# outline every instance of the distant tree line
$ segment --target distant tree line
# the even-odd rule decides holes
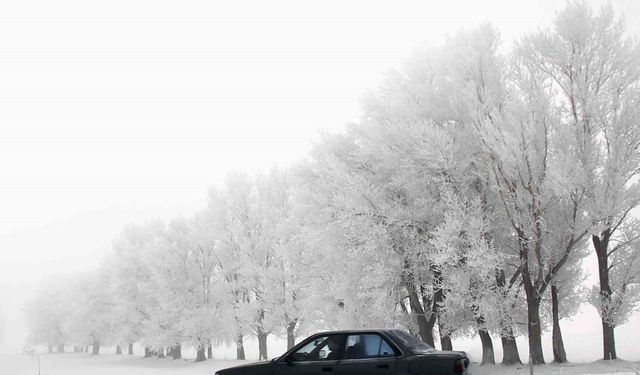
[[[482,363],[495,363],[494,340],[501,342],[504,364],[521,363],[515,337],[528,336],[528,357],[536,364],[544,363],[541,334],[552,330],[554,362],[567,361],[559,321],[576,313],[584,301],[595,306],[601,315],[603,359],[617,359],[614,328],[626,322],[640,301],[640,224],[631,211],[640,203],[640,48],[637,40],[626,36],[624,23],[616,18],[610,6],[595,12],[582,2],[571,2],[556,15],[553,29],[537,31],[519,39],[508,52],[502,52],[498,32],[488,24],[460,32],[439,46],[415,52],[400,69],[391,71],[380,87],[366,96],[362,120],[341,134],[325,135],[305,160],[290,168],[254,176],[232,173],[221,187],[211,188],[208,206],[192,217],[127,226],[114,242],[113,252],[96,272],[46,284],[27,308],[32,342],[56,347],[68,343],[97,352],[103,343],[131,349],[134,342],[147,347],[146,355],[181,357],[183,344],[196,349],[198,361],[211,357],[211,345],[234,343],[238,359],[244,359],[246,337],[257,338],[260,358],[267,359],[267,338],[271,335],[286,337],[289,348],[300,335],[323,328],[388,326],[408,329],[429,344],[452,350],[455,338],[478,335],[483,345]],[[599,284],[583,291],[583,258],[593,252],[597,256]]]

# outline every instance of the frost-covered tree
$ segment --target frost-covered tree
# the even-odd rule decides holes
[[[569,261],[567,266],[555,276],[549,289],[549,294],[545,308],[550,308],[552,327],[552,346],[554,362],[559,363],[567,362],[567,358],[560,323],[561,319],[568,318],[578,313],[580,307],[586,298],[584,288],[580,285],[584,282],[585,276],[582,270],[582,262],[579,262],[583,255],[578,255]]]
[[[479,130],[493,164],[493,173],[504,211],[509,220],[514,235],[512,248],[517,249],[519,260],[518,272],[522,279],[527,302],[529,349],[531,360],[536,364],[544,363],[541,344],[542,322],[540,315],[540,304],[544,293],[555,276],[562,268],[589,231],[583,219],[586,199],[584,187],[578,182],[571,185],[571,176],[563,176],[557,167],[563,164],[557,160],[562,149],[567,144],[555,143],[550,135],[553,131],[554,119],[549,107],[548,97],[540,95],[542,88],[536,87],[540,79],[518,69],[518,89],[524,90],[520,102],[508,112],[480,114]],[[567,226],[551,228],[549,216],[562,215],[568,212],[559,208],[569,206]],[[552,231],[565,230],[562,242],[551,247],[548,240]],[[559,175],[567,182],[559,185]]]
[[[237,283],[236,276],[242,280],[243,303],[233,302],[240,307],[236,310],[243,316],[247,328],[251,329],[258,340],[260,359],[267,359],[267,338],[270,334],[286,330],[289,345],[293,344],[296,328],[299,323],[302,293],[300,284],[302,267],[295,263],[304,257],[304,245],[297,236],[299,227],[291,215],[291,193],[286,171],[274,169],[267,174],[258,175],[253,178],[239,175],[231,176],[227,180],[222,194],[224,201],[217,201],[222,214],[222,225],[216,226],[219,237],[219,257],[221,270],[224,266],[222,259],[227,258],[227,264],[242,260],[241,269],[234,271],[235,276],[226,274],[232,283]],[[228,259],[228,255],[233,255],[235,259]]]
[[[465,336],[477,329],[483,345],[483,356],[481,364],[495,363],[492,342],[488,332],[491,316],[488,312],[490,307],[484,305],[492,299],[485,294],[492,293],[492,288],[495,284],[495,265],[502,263],[501,254],[493,248],[491,241],[487,236],[490,231],[479,197],[461,197],[455,188],[442,197],[447,203],[448,209],[441,224],[437,227],[431,240],[436,250],[434,262],[442,271],[442,281],[446,296],[439,311],[440,318],[446,322],[451,333],[456,331]]]
[[[329,137],[313,152],[308,180],[313,189],[317,208],[328,212],[332,222],[327,227],[339,234],[336,238],[341,240],[336,247],[345,253],[344,259],[355,253],[353,261],[344,263],[367,270],[368,274],[360,276],[361,283],[383,286],[377,290],[370,287],[353,295],[353,287],[348,290],[354,306],[359,306],[367,301],[380,300],[377,311],[390,311],[382,308],[391,301],[396,310],[409,316],[415,329],[426,343],[434,344],[433,330],[438,322],[438,310],[445,298],[441,267],[433,262],[434,246],[429,241],[433,231],[443,219],[446,205],[442,198],[446,186],[470,186],[461,176],[474,175],[466,157],[465,144],[456,136],[459,129],[454,126],[447,127],[432,121],[420,121],[392,122],[369,120],[349,129],[344,136]],[[450,333],[445,322],[440,320],[440,339],[442,348],[451,348]],[[345,302],[344,311],[354,308]],[[359,285],[358,279],[347,285]],[[375,275],[377,279],[369,280],[368,275]],[[373,295],[370,299],[365,292]]]
[[[189,224],[191,228],[184,238],[185,246],[189,251],[188,255],[189,263],[193,269],[185,290],[186,293],[194,293],[193,300],[195,319],[184,319],[188,322],[192,338],[200,338],[202,345],[206,341],[208,359],[212,358],[211,346],[214,341],[221,341],[229,333],[223,328],[231,323],[221,314],[222,296],[225,292],[222,279],[218,271],[215,249],[218,238],[208,212],[204,211],[196,214]]]
[[[219,190],[211,189],[209,209],[213,213],[214,227],[218,234],[218,240],[215,254],[218,267],[228,288],[228,303],[231,307],[236,327],[237,356],[244,359],[243,336],[250,331],[257,337],[259,346],[259,358],[267,359],[267,338],[276,328],[276,323],[273,318],[274,306],[270,299],[270,294],[273,290],[273,279],[268,276],[277,270],[274,256],[275,246],[278,238],[274,236],[275,225],[278,221],[277,212],[278,208],[272,205],[279,194],[269,197],[270,190],[268,184],[258,187],[256,181],[243,174],[232,174],[227,178],[223,189]]]
[[[371,304],[382,300],[391,293],[392,305],[396,305],[401,296],[395,297],[400,285],[399,275],[402,268],[401,254],[392,250],[393,241],[390,236],[392,223],[387,223],[384,217],[388,212],[381,212],[379,197],[372,195],[382,191],[367,176],[374,173],[366,168],[371,164],[362,158],[352,137],[335,136],[326,140],[316,148],[306,176],[308,187],[312,192],[308,204],[311,211],[316,210],[327,214],[317,224],[318,236],[322,238],[326,237],[324,245],[320,243],[315,244],[324,268],[335,271],[321,276],[317,286],[321,288],[334,290],[335,298],[332,302],[330,296],[326,296],[327,301],[323,305],[331,309],[327,315],[334,311],[339,312],[338,317],[341,321],[335,321],[331,323],[349,326],[365,326],[382,311],[378,308],[374,308]],[[389,266],[384,273],[387,277],[372,284],[368,273],[353,272],[358,269],[370,271],[370,264]],[[384,289],[376,290],[366,285],[381,285]]]
[[[186,293],[184,287],[191,287],[189,275],[189,266],[186,260],[186,254],[190,250],[185,244],[188,233],[186,219],[178,218],[173,220],[168,224],[159,226],[142,254],[145,264],[147,276],[141,283],[146,291],[145,304],[148,310],[148,314],[143,326],[143,333],[146,346],[152,348],[155,354],[161,357],[165,357],[165,348],[172,347],[181,343],[184,337],[184,333],[180,324],[182,317],[189,312],[192,306],[189,302],[191,295]]]
[[[71,319],[71,330],[73,333],[74,341],[92,345],[92,354],[96,355],[100,353],[101,345],[109,345],[114,343],[115,322],[113,313],[115,306],[109,287],[112,277],[107,267],[99,269],[97,273],[89,273],[81,275],[70,286],[73,297],[71,304],[72,308]]]
[[[126,226],[119,237],[113,242],[114,260],[114,283],[113,287],[115,304],[114,315],[117,322],[115,336],[120,342],[127,342],[129,347],[129,354],[133,354],[133,342],[139,342],[145,346],[145,356],[151,356],[151,350],[150,343],[146,342],[145,333],[154,310],[154,306],[150,303],[152,290],[149,285],[151,274],[148,263],[148,255],[164,229],[164,224],[159,221],[152,221],[145,224]]]
[[[591,290],[590,301],[598,310],[602,319],[603,331],[603,347],[605,359],[617,359],[613,329],[617,326],[626,322],[634,311],[638,310],[640,302],[640,226],[636,218],[626,218],[621,225],[612,229],[607,237],[609,242],[605,252],[604,248],[599,248],[598,252],[600,285]],[[602,246],[602,242],[598,242],[598,236],[593,242]],[[605,263],[606,268],[601,264]]]
[[[105,343],[109,344],[114,343],[114,302],[109,284],[111,280],[111,276],[106,267],[98,269],[98,272],[82,274],[72,278],[49,280],[45,280],[42,287],[38,292],[33,300],[26,305],[26,314],[30,332],[29,341],[34,344],[48,344],[50,352],[54,346],[58,352],[63,352],[65,343],[84,346],[92,345],[92,354],[99,354],[100,346]]]
[[[580,181],[570,193],[570,199],[563,199],[547,209],[546,221],[547,231],[543,245],[547,250],[548,256],[553,258],[552,265],[564,261],[564,265],[554,274],[549,289],[550,294],[553,356],[556,363],[562,363],[567,361],[560,325],[560,319],[569,317],[578,312],[577,308],[584,300],[584,293],[579,286],[584,280],[581,270],[583,260],[588,254],[587,250],[588,231],[591,225],[586,215],[588,208],[588,202],[579,203],[577,192],[586,190],[584,181]],[[570,167],[570,160],[566,160],[561,182],[564,186],[570,186],[571,181],[576,181],[576,176],[568,171],[574,167]],[[580,235],[576,236],[573,230],[579,227]],[[559,134],[555,137],[562,139]]]
[[[307,304],[310,293],[308,286],[310,269],[316,254],[312,253],[302,232],[306,213],[298,210],[294,195],[294,187],[289,171],[274,168],[268,174],[256,176],[256,186],[258,213],[261,217],[262,240],[260,246],[269,250],[269,269],[263,271],[261,284],[264,291],[262,298],[271,313],[268,318],[274,331],[284,333],[287,339],[287,347],[293,347],[296,336],[308,316],[308,312],[316,307]]]
[[[476,196],[481,202],[485,216],[495,218],[484,237],[489,241],[493,241],[504,231],[500,226],[508,221],[499,219],[502,214],[497,208],[500,202],[492,187],[490,161],[482,152],[482,146],[472,131],[478,113],[492,106],[501,107],[505,101],[502,59],[497,53],[499,38],[494,28],[487,24],[459,33],[445,42],[441,47],[420,50],[405,63],[403,69],[390,72],[387,79],[379,89],[369,94],[365,104],[365,119],[382,123],[399,122],[430,122],[447,132],[459,147],[451,159],[458,163],[448,172],[457,178],[450,178],[449,185],[454,186],[466,197]],[[511,256],[503,251],[505,261],[494,265],[494,285],[488,289],[494,291],[493,302],[486,306],[505,306],[501,313],[494,311],[494,318],[502,324],[489,323],[482,310],[476,308],[478,330],[486,353],[483,357],[491,363],[492,342],[486,327],[491,325],[502,338],[505,363],[516,363],[520,361],[515,344],[514,334],[517,330],[510,315],[519,304],[514,303],[520,287],[518,266],[508,261]],[[436,149],[447,148],[447,143],[428,146]],[[495,303],[499,296],[507,300]]]
[[[611,6],[604,7],[597,15],[583,2],[570,2],[556,17],[553,31],[543,31],[530,37],[527,58],[545,78],[553,81],[552,92],[562,110],[563,123],[574,132],[575,153],[579,158],[577,165],[582,171],[588,184],[588,198],[592,204],[589,217],[597,227],[591,237],[599,266],[599,298],[593,300],[602,317],[604,359],[616,359],[614,328],[625,321],[626,313],[617,313],[618,306],[626,311],[638,302],[633,293],[626,294],[627,287],[633,284],[637,276],[630,277],[631,283],[622,280],[628,275],[627,270],[615,270],[633,262],[635,251],[623,251],[637,230],[630,211],[639,204],[640,194],[637,178],[640,159],[640,125],[639,120],[640,45],[636,40],[626,36],[624,22],[616,19]]]
[[[65,343],[71,343],[73,335],[71,317],[74,297],[71,292],[70,280],[66,279],[49,279],[42,282],[40,287],[36,292],[33,298],[24,307],[27,325],[29,330],[28,343],[33,344],[40,344],[47,345],[51,353],[55,347],[59,353],[63,351]]]
[[[492,183],[498,194],[496,204],[509,223],[511,234],[505,243],[519,258],[514,276],[521,278],[527,302],[529,351],[533,363],[544,363],[541,342],[543,324],[540,314],[541,299],[556,274],[562,269],[571,255],[588,233],[589,223],[584,220],[586,205],[586,188],[580,174],[566,167],[576,160],[570,150],[566,152],[568,139],[556,135],[562,135],[558,114],[551,95],[547,92],[549,84],[525,55],[526,40],[518,45],[510,66],[505,66],[495,54],[497,38],[489,32],[486,37],[489,52],[479,52],[479,63],[469,64],[454,77],[458,91],[457,102],[466,104],[465,117],[475,128],[490,166]],[[560,216],[566,225],[553,227],[549,223]],[[552,237],[561,241],[553,244],[549,242]]]
[[[247,328],[247,320],[244,312],[245,305],[248,300],[248,291],[242,274],[243,254],[237,243],[235,234],[232,232],[233,222],[227,212],[227,191],[223,189],[211,188],[209,192],[209,200],[207,211],[216,234],[216,242],[214,248],[214,257],[223,287],[223,291],[220,298],[225,315],[230,316],[233,322],[233,332],[229,333],[236,345],[236,359],[245,359],[244,338]]]
[[[205,352],[211,333],[207,328],[211,320],[206,318],[209,313],[209,295],[212,264],[206,262],[206,248],[195,246],[194,242],[195,238],[192,225],[187,219],[179,218],[171,221],[159,237],[147,263],[150,270],[150,281],[149,289],[153,291],[153,295],[158,307],[151,315],[153,330],[148,331],[147,337],[154,342],[153,346],[162,351],[166,346],[175,358],[180,351],[179,347],[184,342],[196,348],[197,352],[196,361],[206,360]]]
[[[117,280],[114,294],[117,301],[116,316],[119,323],[118,336],[133,341],[141,341],[146,347],[145,356],[155,354],[162,357],[165,351],[175,359],[182,356],[181,347],[183,343],[197,349],[197,361],[206,359],[205,352],[219,326],[216,314],[217,302],[214,281],[215,261],[213,255],[214,239],[209,230],[210,222],[200,214],[192,219],[177,218],[165,226],[162,222],[154,221],[144,225],[126,227],[119,240],[114,243]]]
[[[310,331],[321,329],[366,326],[372,316],[378,313],[379,309],[374,309],[350,291],[362,290],[360,285],[367,283],[360,278],[362,272],[354,272],[363,264],[361,253],[357,251],[358,243],[350,234],[357,226],[353,221],[347,227],[339,218],[342,214],[335,210],[331,196],[325,193],[328,181],[320,183],[321,179],[328,176],[321,175],[315,168],[316,164],[308,160],[295,167],[292,175],[296,183],[293,195],[294,207],[288,223],[296,226],[294,239],[298,250],[294,250],[296,258],[292,258],[290,264],[291,270],[297,273],[295,282],[289,285],[295,286],[298,315],[303,319],[304,329]],[[365,229],[361,227],[357,233],[362,234]],[[327,148],[330,143],[323,143]],[[362,311],[355,311],[359,306]],[[319,189],[324,193],[318,194]]]

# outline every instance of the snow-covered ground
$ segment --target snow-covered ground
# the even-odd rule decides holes
[[[182,375],[212,375],[216,370],[243,363],[235,360],[215,360],[196,363],[191,360],[180,360],[133,357],[121,355],[107,354],[96,356],[80,353],[66,353],[62,354],[41,354],[41,375]],[[640,375],[640,362],[616,361],[609,362],[597,361],[589,363],[576,363],[565,365],[558,365],[552,364],[534,367],[534,373],[542,375],[606,374],[629,375]],[[0,359],[0,375],[38,375],[38,370],[37,358],[24,355],[2,355]],[[494,366],[475,366],[472,374],[483,375],[507,375],[530,374],[527,366],[508,367],[498,365]]]
[[[554,364],[550,364],[534,367],[534,374],[538,375],[584,375],[597,374],[640,375],[640,362],[631,362],[622,360],[612,361],[604,361],[600,360],[594,362],[586,363]],[[521,366],[504,366],[500,365],[488,366],[474,366],[472,369],[472,374],[477,375],[529,375],[529,368],[526,364]]]
[[[180,360],[134,357],[121,355],[109,354],[94,356],[83,353],[65,353],[61,354],[40,354],[41,375],[167,375],[212,375],[216,370],[232,366],[239,362],[231,360],[215,360],[196,363],[192,360]],[[38,375],[38,363],[36,358],[25,355],[2,355],[0,359],[0,375]]]

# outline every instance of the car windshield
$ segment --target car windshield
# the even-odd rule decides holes
[[[401,341],[409,350],[415,354],[422,354],[430,352],[435,350],[434,348],[408,333],[408,332],[400,330],[392,331],[393,335]]]

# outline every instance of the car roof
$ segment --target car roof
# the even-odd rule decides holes
[[[395,331],[398,331],[400,329],[392,328],[364,328],[360,329],[337,330],[328,331],[324,331],[313,334],[313,336],[317,335],[332,334],[340,334],[359,333],[378,332],[391,333]]]
[[[341,335],[357,334],[372,333],[381,333],[391,339],[394,346],[398,348],[403,355],[410,352],[410,351],[402,340],[398,340],[398,335],[399,334],[395,333],[403,330],[396,328],[363,328],[361,329],[335,330],[329,331],[325,331],[316,333],[310,336],[304,340],[312,339],[317,336],[338,334]],[[290,350],[291,351],[295,350],[295,347]]]

